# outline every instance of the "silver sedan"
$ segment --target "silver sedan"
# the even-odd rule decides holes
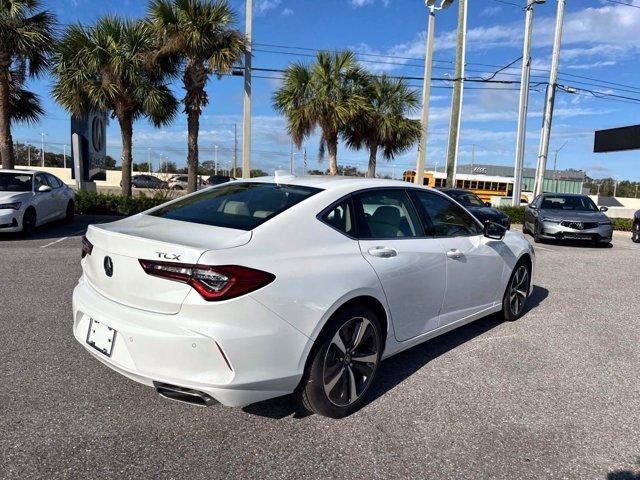
[[[588,241],[598,245],[608,245],[611,241],[613,230],[612,222],[605,214],[607,207],[598,207],[587,195],[556,193],[545,193],[537,197],[525,210],[523,230],[533,236],[536,243],[545,240],[561,240]]]

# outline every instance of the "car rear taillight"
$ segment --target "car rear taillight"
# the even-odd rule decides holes
[[[82,253],[81,255],[83,259],[86,255],[91,255],[93,248],[93,244],[88,240],[86,236],[82,236]]]
[[[215,266],[183,264],[167,262],[161,262],[139,259],[140,263],[145,272],[150,275],[188,284],[192,287],[207,301],[217,301],[231,299],[254,291],[272,282],[276,278],[273,274],[251,268],[233,265]]]

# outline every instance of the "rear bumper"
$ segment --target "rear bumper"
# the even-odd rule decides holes
[[[185,304],[178,315],[168,315],[149,312],[121,305],[100,295],[82,278],[73,293],[74,336],[91,355],[110,368],[135,381],[151,386],[159,382],[202,391],[226,406],[241,406],[290,393],[296,388],[302,376],[305,361],[312,344],[311,340],[249,296],[215,304],[199,305],[195,302]],[[111,358],[86,343],[91,318],[116,330]]]
[[[600,225],[596,228],[580,230],[569,228],[555,222],[542,222],[540,228],[540,237],[546,239],[580,241],[578,240],[604,242],[611,241],[613,233],[613,225]]]

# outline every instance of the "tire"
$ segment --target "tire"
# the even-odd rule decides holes
[[[527,262],[521,260],[515,266],[511,275],[507,288],[503,297],[502,314],[505,321],[514,321],[518,319],[523,315],[529,293],[529,289],[531,280],[531,270]]]
[[[64,223],[68,224],[72,224],[74,220],[75,211],[75,207],[74,203],[71,199],[68,203],[66,210],[64,221]]]
[[[313,349],[307,363],[307,368],[299,389],[302,404],[309,411],[331,418],[341,418],[351,414],[359,408],[375,379],[383,348],[382,333],[379,320],[372,310],[363,306],[351,306],[338,311],[331,319],[316,343],[317,347]]]
[[[527,224],[526,220],[523,220],[523,234],[525,235],[530,233],[529,229],[527,228]]]
[[[536,221],[534,225],[534,230],[532,234],[534,239],[534,242],[536,243],[540,243],[543,241],[542,240],[539,234],[539,223]]]
[[[22,228],[22,233],[24,236],[28,236],[32,235],[35,229],[37,221],[37,216],[36,211],[33,207],[29,207],[25,212],[23,217]]]
[[[632,241],[635,243],[640,243],[640,221],[636,221],[633,226],[632,235]]]

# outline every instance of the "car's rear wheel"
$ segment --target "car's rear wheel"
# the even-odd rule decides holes
[[[318,347],[312,351],[305,376],[301,384],[300,393],[303,406],[314,413],[333,418],[341,418],[350,414],[359,408],[375,377],[382,353],[383,342],[379,320],[373,311],[363,306],[352,306],[337,312],[330,321],[317,343]]]
[[[37,220],[37,215],[35,210],[33,207],[29,207],[25,212],[23,217],[22,228],[22,234],[26,236],[31,235],[34,231],[36,226]]]
[[[640,243],[640,221],[636,221],[633,226],[632,237],[632,241],[635,243]]]
[[[66,208],[65,217],[64,221],[68,224],[72,224],[74,220],[75,210],[74,202],[70,200]]]
[[[508,286],[503,298],[503,307],[502,311],[504,319],[508,321],[515,321],[523,315],[527,298],[529,293],[531,278],[531,273],[529,265],[524,261],[520,261],[513,270]]]

